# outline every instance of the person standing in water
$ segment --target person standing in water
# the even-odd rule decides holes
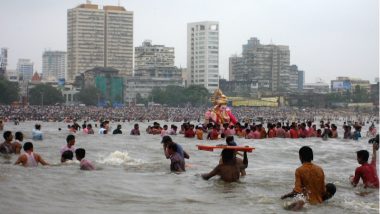
[[[216,175],[219,175],[222,180],[226,182],[234,182],[238,181],[240,177],[241,171],[246,169],[248,167],[248,163],[247,152],[244,152],[244,158],[242,163],[238,161],[236,157],[235,150],[229,149],[223,149],[222,152],[222,160],[211,172],[207,173],[201,175],[203,179],[207,180],[211,178]]]
[[[79,148],[75,150],[76,159],[79,161],[80,161],[80,169],[83,170],[95,170],[95,167],[89,160],[85,159],[85,155],[86,153],[85,149],[81,148]]]
[[[75,142],[75,136],[71,134],[67,136],[66,140],[67,144],[61,148],[60,152],[61,156],[64,152],[69,150],[74,153],[75,151],[75,146],[74,148]]]
[[[377,137],[377,143],[373,143],[373,149],[372,160],[370,164],[368,164],[369,152],[366,150],[361,150],[357,152],[357,160],[360,165],[361,163],[361,166],[356,168],[355,172],[355,176],[350,176],[351,183],[355,188],[361,179],[363,180],[364,187],[367,188],[379,188],[379,179],[376,170],[377,155],[376,152],[377,151],[379,147],[378,140],[378,134]]]
[[[37,167],[39,162],[40,163],[43,165],[50,165],[38,154],[33,152],[33,144],[30,142],[26,142],[23,147],[25,153],[19,156],[18,160],[15,163],[15,165],[17,165],[21,164],[25,167]]]
[[[324,173],[321,167],[312,163],[313,157],[313,152],[311,148],[307,146],[303,146],[299,151],[299,156],[302,166],[296,169],[295,176],[295,186],[292,192],[282,196],[281,199],[284,199],[289,197],[293,197],[299,194],[304,194],[311,205],[312,204],[318,204],[323,202],[326,194],[325,178]]]

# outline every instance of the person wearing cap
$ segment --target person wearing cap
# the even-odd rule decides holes
[[[161,144],[162,142],[163,146],[164,153],[167,159],[171,158],[170,157],[170,155],[167,149],[169,145],[173,144],[176,145],[177,149],[176,152],[184,159],[188,159],[190,158],[187,152],[183,150],[182,146],[172,141],[172,138],[169,136],[164,136],[162,139]]]

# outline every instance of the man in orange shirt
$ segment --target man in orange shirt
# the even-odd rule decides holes
[[[322,168],[312,163],[313,157],[313,152],[311,148],[307,146],[303,146],[299,151],[299,156],[302,166],[296,169],[295,176],[295,186],[292,192],[281,197],[282,200],[288,197],[293,197],[299,194],[303,193],[306,197],[310,204],[318,204],[332,197],[333,193],[330,197],[326,197],[325,177]]]

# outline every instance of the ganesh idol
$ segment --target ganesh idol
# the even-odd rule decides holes
[[[205,123],[209,123],[212,122],[219,125],[224,125],[222,124],[228,123],[229,125],[233,125],[237,123],[237,121],[236,117],[232,114],[231,109],[227,107],[227,98],[220,89],[216,89],[211,99],[211,103],[212,102],[214,106],[205,113]]]

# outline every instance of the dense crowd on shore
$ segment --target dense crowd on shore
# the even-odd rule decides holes
[[[75,120],[80,121],[99,121],[103,120],[118,121],[151,121],[158,120],[175,122],[190,121],[202,121],[206,112],[209,107],[172,107],[156,106],[152,107],[136,106],[120,108],[107,108],[84,106],[18,106],[0,105],[0,118],[7,121],[65,121],[67,122]],[[276,108],[264,107],[233,107],[232,112],[241,122],[262,121],[266,122],[289,121],[298,121],[335,120],[373,122],[378,122],[378,112],[361,112],[344,109],[333,109],[301,108],[285,107]]]

